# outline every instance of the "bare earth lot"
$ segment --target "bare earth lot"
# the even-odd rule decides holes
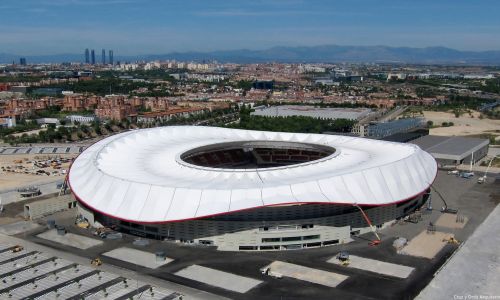
[[[453,122],[455,126],[433,128],[429,131],[431,135],[449,136],[463,136],[487,133],[494,134],[500,137],[500,120],[482,119],[479,118],[479,112],[474,111],[472,114],[473,117],[466,113],[457,118],[453,113],[447,112],[424,111],[424,116],[426,120],[433,121],[434,125],[440,125],[444,122]]]

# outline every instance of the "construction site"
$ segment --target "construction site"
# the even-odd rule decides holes
[[[283,252],[267,251],[230,253],[218,251],[212,246],[146,239],[117,231],[113,228],[92,228],[78,213],[77,209],[68,205],[55,213],[43,214],[30,218],[25,215],[25,202],[6,204],[1,218],[8,221],[0,224],[0,239],[3,246],[0,261],[3,266],[0,276],[6,281],[1,289],[1,297],[15,299],[37,295],[42,299],[53,299],[57,293],[62,298],[80,297],[86,299],[97,299],[108,295],[108,299],[124,299],[122,294],[131,299],[174,299],[179,296],[183,299],[274,299],[282,295],[299,298],[312,297],[322,299],[345,297],[352,299],[379,298],[396,299],[417,297],[427,284],[454,265],[454,257],[461,257],[457,253],[486,218],[499,220],[500,212],[496,207],[500,199],[497,174],[491,174],[483,185],[440,170],[433,186],[430,203],[406,217],[376,231],[354,236],[351,243],[325,247]],[[468,263],[476,266],[489,265],[498,253],[498,245],[491,244],[491,255],[478,257]],[[456,285],[467,285],[471,279],[464,274]],[[424,289],[425,299],[433,298],[428,295],[439,295],[438,291]],[[479,289],[489,280],[481,279],[477,284]],[[12,276],[15,274],[31,274],[27,277]],[[68,194],[53,198],[69,198]],[[36,267],[54,265],[48,269]]]
[[[491,295],[498,294],[498,288],[490,283],[498,281],[499,242],[496,232],[500,218],[500,179],[496,168],[489,169],[495,157],[486,159],[485,171],[452,169],[440,169],[422,197],[384,206],[391,214],[377,214],[363,205],[353,204],[349,213],[355,213],[350,225],[354,230],[344,232],[341,240],[335,240],[325,228],[315,220],[305,227],[266,224],[257,234],[263,238],[254,241],[258,246],[221,247],[202,238],[196,240],[169,238],[172,234],[166,226],[166,235],[147,236],[141,233],[152,231],[152,226],[136,227],[134,223],[124,224],[100,223],[85,216],[68,182],[68,168],[74,155],[28,155],[20,158],[13,154],[2,156],[4,174],[25,176],[29,178],[53,178],[52,181],[29,185],[20,182],[0,194],[0,299],[275,299],[281,297],[300,299],[306,298],[325,299],[339,298],[356,299],[436,299],[453,297],[455,292]],[[210,154],[214,149],[190,152],[186,160],[192,164],[198,160],[206,164],[235,164],[224,156]],[[301,214],[318,214],[316,210],[309,212],[301,205],[285,205],[277,207],[290,223],[289,209],[302,210]],[[299,149],[293,151],[307,151],[306,162],[325,148]],[[266,152],[275,157],[281,149],[271,149]],[[259,153],[261,145],[254,144],[252,149]],[[330,207],[323,206],[320,211],[333,211]],[[229,215],[225,219],[242,217],[237,214]],[[297,240],[297,232],[308,232]],[[100,183],[98,175],[89,181]],[[458,274],[460,269],[473,270]],[[245,218],[257,218],[246,213]],[[399,208],[403,216],[397,218]],[[293,147],[311,147],[301,144]],[[326,239],[318,242],[320,235]],[[240,156],[234,155],[241,162]]]

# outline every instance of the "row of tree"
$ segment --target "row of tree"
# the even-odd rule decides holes
[[[337,119],[333,120],[327,119],[320,119],[309,117],[300,116],[280,117],[274,117],[252,116],[248,108],[243,108],[240,113],[240,121],[237,123],[232,123],[226,126],[232,128],[265,131],[288,132],[314,133],[335,132],[350,132],[356,122],[352,120],[342,119]]]
[[[76,93],[89,93],[102,96],[107,95],[112,93],[117,94],[128,94],[137,89],[143,87],[147,88],[151,90],[157,86],[156,84],[144,82],[137,82],[129,80],[124,80],[116,78],[103,78],[103,79],[81,80],[83,81],[61,83],[44,86],[44,87],[48,87],[61,88],[64,90],[70,90]]]
[[[198,124],[214,126],[222,126],[226,123],[236,120],[238,116],[233,107],[228,109],[209,111],[200,114],[183,117],[174,117],[167,121],[161,121],[145,123],[143,122],[132,122],[128,119],[124,119],[120,121],[112,120],[105,122],[95,121],[90,124],[81,124],[77,122],[69,126],[56,126],[52,124],[35,134],[30,134],[26,133],[19,135],[13,135],[13,133],[19,133],[31,129],[38,129],[39,127],[36,122],[22,123],[22,127],[6,128],[0,128],[0,137],[3,141],[12,145],[34,143],[42,142],[47,143],[71,141],[76,141],[86,139],[130,129],[143,128],[172,125],[194,125]]]

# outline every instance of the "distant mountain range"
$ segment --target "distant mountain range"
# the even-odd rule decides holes
[[[352,46],[324,45],[322,46],[294,47],[275,47],[263,50],[250,50],[246,49],[205,52],[174,52],[166,54],[127,56],[115,56],[115,61],[162,60],[197,61],[204,61],[216,60],[220,62],[248,63],[265,62],[307,62],[311,63],[328,62],[334,63],[345,62],[406,63],[447,64],[463,64],[500,65],[500,51],[461,51],[444,47],[411,48],[407,47],[372,46]],[[49,63],[72,62],[82,62],[85,58],[83,54],[66,54],[31,56],[24,56],[29,63]],[[0,63],[18,63],[21,56],[17,55],[0,53]],[[99,54],[95,60],[100,61]]]

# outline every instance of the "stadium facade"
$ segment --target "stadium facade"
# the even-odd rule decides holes
[[[215,245],[220,250],[281,250],[324,246],[349,242],[352,235],[368,232],[370,228],[362,213],[363,211],[375,226],[382,227],[413,212],[424,204],[429,196],[429,188],[437,172],[437,165],[433,157],[414,145],[343,136],[314,134],[282,133],[193,126],[173,126],[131,131],[101,140],[88,148],[74,161],[69,174],[69,184],[79,204],[80,213],[90,222],[116,227],[122,231],[151,238],[176,240],[182,242]]]

